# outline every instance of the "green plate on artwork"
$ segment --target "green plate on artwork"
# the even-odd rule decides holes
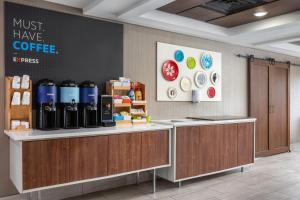
[[[187,63],[187,67],[190,69],[194,69],[196,66],[196,60],[192,57],[188,57],[186,63]]]

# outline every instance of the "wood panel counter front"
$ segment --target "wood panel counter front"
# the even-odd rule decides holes
[[[172,166],[166,169],[162,169],[158,170],[158,175],[168,180],[175,182],[181,181],[193,178],[220,172],[244,166],[249,164],[254,163],[254,141],[255,119],[243,119],[239,120],[218,121],[184,120],[180,123],[180,120],[173,120],[172,139]],[[169,123],[162,120],[162,123]]]
[[[108,178],[153,169],[170,166],[170,126],[153,125],[148,127],[131,128],[117,129],[112,133],[105,132],[106,129],[100,129],[90,136],[84,134],[85,129],[82,129],[81,135],[76,135],[69,134],[69,137],[63,137],[51,135],[47,138],[39,132],[33,133],[28,137],[32,140],[26,140],[25,136],[19,133],[23,140],[15,140],[11,138],[17,139],[17,135],[11,136],[10,145],[11,154],[10,163],[11,168],[10,173],[11,179],[20,193],[28,192],[78,183]],[[43,139],[32,139],[34,136],[39,137],[43,137]],[[50,134],[48,132],[43,134]]]

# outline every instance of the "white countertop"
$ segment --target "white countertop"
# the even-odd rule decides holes
[[[10,137],[10,139],[17,141],[25,141],[40,140],[51,139],[62,138],[81,137],[86,136],[107,135],[124,133],[137,132],[149,131],[162,130],[167,130],[172,128],[173,126],[172,125],[162,124],[152,124],[154,123],[147,125],[141,125],[125,127],[107,127],[91,128],[69,129],[62,129],[50,131],[35,130],[28,132],[22,132],[4,131],[6,135]]]
[[[254,122],[257,120],[254,118],[240,118],[242,119],[219,120],[213,121],[209,120],[181,119],[154,120],[152,124],[147,125],[143,125],[124,127],[107,127],[91,128],[69,129],[62,129],[50,131],[35,130],[28,132],[22,132],[4,131],[6,135],[10,137],[10,139],[17,141],[25,141],[40,140],[61,138],[82,137],[87,136],[106,135],[126,133],[135,132],[152,131],[159,130],[166,130],[170,129],[174,127],[191,126],[209,125],[220,124],[226,124],[241,123]]]
[[[224,124],[229,124],[240,123],[255,122],[256,120],[256,118],[249,118],[245,117],[245,118],[236,119],[222,120],[214,120],[216,121],[211,120],[207,120],[189,119],[177,119],[159,120],[153,120],[154,123],[162,124],[167,125],[172,125],[173,127],[192,126],[205,125]]]

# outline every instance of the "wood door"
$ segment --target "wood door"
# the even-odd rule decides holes
[[[219,170],[222,170],[230,168],[236,167],[238,163],[237,159],[238,157],[237,133],[237,124],[227,124],[222,126],[222,130],[221,130],[217,133],[221,135],[217,136],[218,140],[219,138],[219,155],[220,161]]]
[[[68,152],[69,144],[69,139],[55,139],[53,140],[38,141],[26,142],[23,143],[23,187],[25,190],[40,187],[53,185],[65,183],[69,181],[69,150]]]
[[[252,60],[254,61],[249,61],[249,79],[250,83],[249,84],[250,88],[249,89],[250,93],[249,112],[250,116],[257,119],[256,124],[256,139],[255,143],[256,147],[255,149],[257,153],[267,151],[269,150],[269,80],[269,62],[263,60],[257,59]]]
[[[280,148],[289,146],[289,121],[288,117],[289,97],[289,64],[284,64],[277,63],[269,67],[269,103],[270,107],[269,124],[269,149],[274,150]]]
[[[167,131],[159,131],[143,132],[142,135],[141,150],[142,148],[141,159],[141,166],[143,169],[152,167],[156,166],[165,165],[169,164],[169,131],[165,130]]]
[[[200,131],[199,127],[180,127],[176,128],[176,179],[180,179],[194,176],[199,175],[200,171],[200,162],[202,159],[200,149]]]
[[[97,136],[93,137],[89,137],[71,138],[70,141],[70,181],[74,181],[94,178],[108,175],[107,174],[107,165],[108,143],[108,136]]]
[[[116,135],[112,135],[108,136],[108,175],[122,173],[136,170],[141,169],[141,133],[126,133],[124,134]]]
[[[240,123],[242,124],[238,124],[238,165],[242,165],[249,164],[254,162],[254,123]]]

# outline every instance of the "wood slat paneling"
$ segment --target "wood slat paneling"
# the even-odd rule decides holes
[[[233,27],[253,22],[261,20],[266,19],[285,14],[290,13],[296,11],[300,9],[300,5],[299,0],[278,0],[280,1],[275,1],[261,6],[250,9],[240,12],[223,17],[216,19],[215,19],[208,21],[208,22],[213,24],[230,28]],[[262,10],[268,11],[268,15],[267,16],[258,18],[253,15],[256,11],[261,11]]]
[[[181,12],[187,9],[189,9],[193,7],[198,6],[206,2],[211,1],[209,0],[175,0],[175,1],[168,4],[158,9],[161,11],[162,11],[174,14]]]

